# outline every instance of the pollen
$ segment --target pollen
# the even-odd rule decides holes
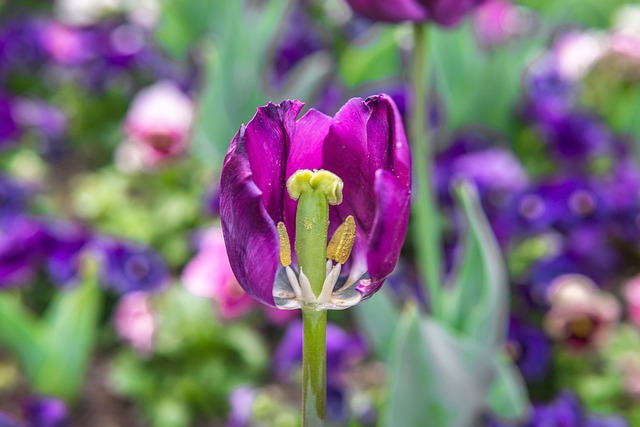
[[[286,227],[282,221],[277,224],[277,229],[279,237],[280,247],[280,254],[279,256],[281,265],[285,267],[289,266],[292,262],[291,255],[291,249],[290,242],[288,234]]]
[[[353,216],[349,215],[334,233],[327,247],[327,258],[335,261],[343,265],[350,256],[355,241],[356,225]]]

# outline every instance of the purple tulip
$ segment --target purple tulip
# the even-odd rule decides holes
[[[30,426],[35,427],[66,427],[68,424],[68,412],[65,403],[61,400],[55,398],[43,397],[33,397],[27,401],[24,408],[25,416]]]
[[[391,22],[412,21],[433,21],[440,25],[447,26],[452,26],[458,24],[464,16],[477,6],[483,3],[485,0],[347,0],[354,11],[367,18],[377,21]]]
[[[101,262],[100,275],[103,286],[120,294],[125,294],[136,291],[152,291],[163,287],[167,282],[169,277],[167,265],[161,255],[151,248],[134,243],[105,238],[95,243],[94,249]]]
[[[272,103],[260,108],[246,127],[242,126],[232,141],[222,169],[220,210],[226,246],[233,271],[240,284],[247,293],[264,304],[290,309],[300,307],[300,300],[307,302],[309,294],[300,295],[296,273],[292,266],[280,264],[281,240],[293,249],[296,232],[296,203],[288,194],[284,184],[296,171],[322,169],[338,177],[344,184],[342,203],[329,208],[329,237],[348,221],[355,222],[352,252],[347,257],[327,264],[327,275],[324,286],[326,299],[313,301],[326,308],[343,309],[373,295],[395,268],[407,230],[411,187],[410,152],[401,119],[394,103],[386,94],[365,99],[352,99],[332,118],[312,109],[301,118],[295,120],[304,105],[298,101],[286,101],[278,105]],[[298,274],[302,283],[305,278],[303,274]]]

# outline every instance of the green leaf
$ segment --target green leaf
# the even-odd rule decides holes
[[[364,83],[399,75],[400,69],[400,59],[398,53],[398,28],[390,26],[376,26],[354,43],[349,45],[341,54],[338,71],[343,81],[350,87],[354,87]]]
[[[95,340],[97,327],[102,304],[102,294],[97,282],[97,266],[85,264],[82,283],[76,288],[59,292],[55,297],[45,315],[43,327],[47,335],[43,339],[43,349],[42,362],[32,374],[33,387],[37,391],[44,394],[60,397],[68,401],[73,401],[78,397]],[[93,262],[85,259],[86,263]]]
[[[18,296],[10,292],[0,292],[0,343],[8,348],[17,354],[23,367],[27,373],[34,372],[41,364],[44,345],[42,341],[43,335],[42,329],[36,318],[23,306]]]
[[[445,326],[438,322],[427,318],[421,319],[415,306],[411,305],[406,308],[401,317],[393,340],[392,353],[390,357],[390,393],[383,417],[382,425],[386,427],[431,425],[441,427],[468,427],[476,421],[484,407],[485,392],[490,384],[493,374],[492,361],[485,349],[472,341],[455,335]]]
[[[523,420],[528,414],[530,407],[525,383],[520,373],[510,359],[503,357],[494,357],[494,362],[496,375],[490,389],[487,403],[490,409],[493,413],[501,418],[512,421]]]
[[[452,131],[464,125],[481,124],[508,133],[513,131],[513,111],[521,93],[521,84],[522,74],[531,57],[532,53],[541,48],[545,39],[546,29],[536,36],[519,39],[490,51],[479,46],[471,25],[467,23],[453,30],[435,27],[430,29],[430,49],[432,53],[431,70],[436,90],[443,99],[447,113],[446,127]]]
[[[463,334],[470,336],[487,347],[492,353],[502,346],[506,332],[506,324],[508,312],[508,280],[500,250],[480,205],[475,188],[468,184],[462,183],[455,186],[455,194],[464,216],[466,225],[463,237],[463,255],[454,278],[454,282],[449,291],[442,294],[444,310],[444,321]]]
[[[398,308],[392,304],[385,290],[376,294],[370,299],[358,305],[354,308],[356,319],[359,329],[365,332],[372,342],[375,353],[382,359],[387,359],[391,343],[400,315]]]

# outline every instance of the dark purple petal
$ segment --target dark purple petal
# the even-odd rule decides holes
[[[474,8],[484,2],[486,0],[419,0],[429,11],[431,19],[437,23],[444,26],[452,26],[458,24],[462,18]]]
[[[343,203],[332,209],[330,233],[349,215],[353,215],[356,221],[356,238],[352,254],[352,269],[363,269],[366,263],[374,282],[364,295],[369,296],[378,289],[383,279],[392,271],[403,243],[408,221],[408,199],[410,192],[410,154],[400,115],[392,100],[387,95],[381,95],[364,100],[352,99],[337,113],[324,146],[324,168],[333,172],[344,180]]]
[[[424,21],[429,17],[427,9],[423,7],[415,0],[347,0],[354,11],[365,17],[375,21],[393,22],[408,21]]]
[[[75,223],[67,223],[59,221],[51,223],[47,225],[47,257],[45,266],[47,273],[54,283],[60,286],[68,285],[74,282],[78,277],[80,262],[80,256],[82,251],[90,241],[91,234],[87,228]]]
[[[235,136],[225,159],[221,177],[220,215],[227,252],[233,272],[242,288],[252,297],[265,304],[275,306],[272,293],[273,285],[279,263],[279,239],[274,221],[265,208],[261,191],[254,181],[251,168],[245,146],[245,128],[243,127]],[[285,188],[281,187],[277,190],[283,192]],[[283,181],[279,181],[279,185],[284,186]]]
[[[287,153],[294,132],[296,118],[303,106],[300,101],[285,101],[280,104],[270,103],[266,106],[258,108],[257,112],[240,136],[243,149],[247,159],[252,181],[260,191],[263,205],[275,224],[283,219],[283,209],[286,193],[284,189],[286,181],[285,177]]]
[[[517,365],[525,379],[530,382],[540,381],[547,374],[551,360],[551,344],[542,330],[530,325],[524,323],[517,319],[512,317],[509,324],[508,343],[507,348]]]

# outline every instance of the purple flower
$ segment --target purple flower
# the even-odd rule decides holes
[[[297,202],[288,196],[285,184],[295,172],[317,170],[336,177],[344,184],[340,204],[329,206],[329,237],[338,231],[355,226],[351,236],[353,248],[347,259],[332,259],[337,264],[329,264],[323,295],[326,299],[313,301],[326,308],[346,308],[375,293],[395,267],[408,226],[411,178],[409,149],[401,119],[393,101],[385,94],[365,99],[352,99],[332,118],[312,109],[301,118],[295,120],[304,105],[298,101],[286,101],[278,105],[272,103],[259,109],[253,119],[236,134],[227,153],[221,175],[221,217],[226,246],[234,274],[245,291],[260,302],[275,306],[274,295],[278,297],[277,305],[285,308],[299,308],[300,292],[293,293],[298,280],[289,260],[287,267],[279,256],[295,246]],[[305,276],[298,274],[303,286]]]
[[[115,291],[120,294],[138,291],[152,291],[163,287],[167,282],[169,277],[167,265],[161,255],[151,248],[139,244],[112,239],[104,238],[95,243],[94,248],[95,252],[101,261],[100,272],[101,281],[104,287]]]
[[[2,412],[0,412],[0,427],[25,427],[24,425],[14,418]]]
[[[0,59],[0,72],[13,72],[29,67],[40,65],[44,60],[46,56],[40,42],[43,28],[43,22],[35,20],[15,20],[5,24],[0,30]]]
[[[474,8],[482,3],[485,0],[346,0],[355,11],[363,16],[376,21],[394,22],[407,21],[426,21],[431,20],[443,26],[453,26],[460,22],[462,18]]]
[[[608,127],[591,114],[579,112],[572,112],[555,120],[544,123],[544,131],[547,137],[550,151],[561,160],[569,160],[568,166],[585,166],[575,161],[591,159],[597,155],[610,154],[613,147],[613,137]]]
[[[25,210],[28,200],[28,190],[18,182],[7,175],[0,173],[0,220],[14,217]]]
[[[517,426],[524,427],[628,427],[629,425],[624,419],[618,416],[605,416],[589,415],[585,414],[581,404],[575,396],[569,392],[563,392],[558,395],[554,401],[546,404],[536,404],[528,420]],[[508,423],[495,420],[489,420],[488,425],[492,427],[515,427],[515,424]]]
[[[568,112],[572,107],[575,101],[577,90],[574,84],[562,77],[558,69],[558,65],[556,59],[551,55],[546,55],[533,62],[525,76],[525,83],[528,96],[529,102],[525,109],[525,115],[531,119],[540,123],[553,122]]]
[[[280,42],[276,49],[274,68],[276,81],[281,82],[289,71],[301,60],[307,56],[323,48],[323,42],[318,32],[313,30],[313,23],[309,16],[306,12],[306,8],[300,7],[296,7],[291,13],[287,20],[280,38]]]
[[[79,224],[56,221],[47,225],[47,258],[45,264],[46,272],[54,283],[60,286],[69,285],[76,281],[78,278],[79,267],[82,250],[86,247],[90,240],[91,236],[89,230]]]
[[[252,423],[252,407],[256,397],[256,393],[255,390],[248,386],[240,386],[232,391],[229,396],[229,400],[230,412],[226,423],[226,427],[251,427]]]
[[[43,397],[33,397],[26,402],[24,409],[25,416],[28,421],[30,426],[35,427],[64,427],[68,425],[68,414],[66,405],[63,401],[55,398]]]
[[[328,322],[327,327],[326,346],[328,373],[327,383],[344,386],[344,375],[353,361],[363,357],[368,353],[365,342],[361,336],[355,333],[350,334],[334,324]],[[303,325],[301,321],[295,321],[289,325],[276,350],[273,361],[273,368],[278,378],[284,381],[292,377],[293,372],[302,364]]]
[[[0,150],[6,146],[10,146],[16,143],[20,136],[21,130],[16,121],[12,101],[8,98],[0,95]]]
[[[4,222],[0,228],[0,289],[26,284],[34,278],[37,271],[38,263],[43,255],[46,236],[42,224],[32,218],[21,216]]]
[[[522,226],[530,232],[545,230],[552,226],[563,230],[589,219],[593,219],[598,215],[601,204],[597,194],[589,182],[573,177],[561,177],[546,180],[537,184],[521,195],[517,203],[518,212]]]
[[[525,379],[529,382],[535,382],[541,380],[547,373],[551,360],[551,345],[542,330],[527,324],[512,316],[509,326],[507,350],[513,358]]]

